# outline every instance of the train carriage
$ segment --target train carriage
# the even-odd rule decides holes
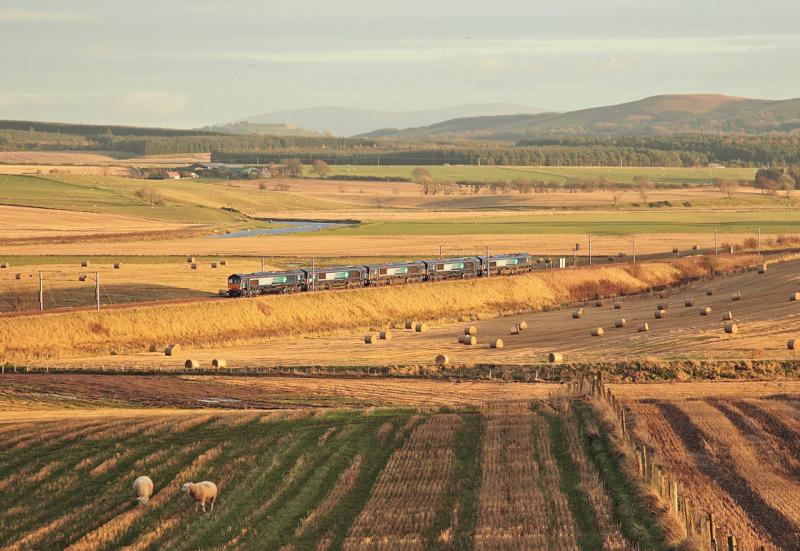
[[[426,267],[424,263],[420,261],[402,262],[395,263],[366,265],[367,273],[367,284],[371,286],[376,286],[403,283],[420,282],[424,281],[426,273]]]
[[[460,279],[477,277],[480,272],[480,262],[478,257],[466,257],[462,258],[454,258],[422,261],[426,267],[426,280],[431,281],[447,279]]]
[[[340,266],[338,267],[316,268],[313,270],[302,270],[306,275],[306,290],[320,290],[340,288],[364,287],[367,283],[367,268],[364,266]]]
[[[511,253],[513,254],[494,255],[488,256],[488,263],[486,256],[478,257],[480,264],[480,272],[482,276],[486,275],[488,269],[488,275],[513,274],[531,271],[532,267],[530,254],[526,253]]]
[[[306,282],[306,273],[302,270],[294,270],[292,271],[260,272],[248,274],[232,274],[228,279],[228,293],[229,297],[250,296],[265,294],[279,294],[297,292],[304,290]]]

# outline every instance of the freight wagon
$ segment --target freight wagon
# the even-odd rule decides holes
[[[481,274],[482,276],[486,275],[488,269],[488,275],[496,275],[513,274],[531,271],[532,267],[530,254],[526,253],[514,253],[503,255],[494,255],[488,257],[488,266],[487,264],[487,256],[479,257]]]
[[[431,281],[447,279],[460,279],[477,277],[480,273],[480,261],[478,257],[466,257],[462,258],[455,258],[423,261],[426,267],[426,280]]]
[[[367,266],[347,266],[344,267],[315,268],[313,272],[310,270],[303,270],[307,275],[306,290],[320,290],[340,288],[348,288],[365,286],[367,282]]]
[[[371,265],[367,265],[367,284],[371,286],[375,286],[404,283],[419,282],[424,281],[426,273],[426,267],[424,262],[417,261],[416,262],[396,263]]]

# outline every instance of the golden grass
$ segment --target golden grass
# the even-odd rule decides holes
[[[96,312],[71,312],[0,319],[0,349],[4,350],[4,361],[19,361],[145,349],[151,343],[177,342],[208,346],[223,342],[261,342],[278,336],[334,333],[390,324],[402,319],[437,320],[467,315],[502,315],[534,310],[582,298],[590,290],[607,294],[641,291],[651,285],[676,283],[684,277],[705,275],[714,270],[707,258],[692,258],[669,263],[643,263],[632,266],[592,268],[531,274],[521,276],[319,293],[200,303],[155,306]],[[731,264],[751,264],[757,259],[747,256],[725,259]]]

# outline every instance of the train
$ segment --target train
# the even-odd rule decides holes
[[[491,256],[478,256],[345,266],[302,268],[291,270],[233,274],[228,277],[228,297],[246,297],[269,294],[282,294],[303,292],[428,282],[444,280],[476,278],[494,275],[515,274],[532,271],[531,255],[526,252]]]

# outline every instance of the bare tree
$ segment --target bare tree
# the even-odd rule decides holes
[[[324,178],[330,174],[331,170],[329,165],[325,161],[317,159],[312,162],[312,167],[311,172],[317,174],[320,178]]]
[[[289,177],[296,178],[302,177],[303,173],[303,163],[298,159],[289,159],[284,163],[285,167],[286,173]]]
[[[647,203],[651,186],[650,182],[648,178],[644,176],[636,176],[633,181],[637,187],[642,203]]]

